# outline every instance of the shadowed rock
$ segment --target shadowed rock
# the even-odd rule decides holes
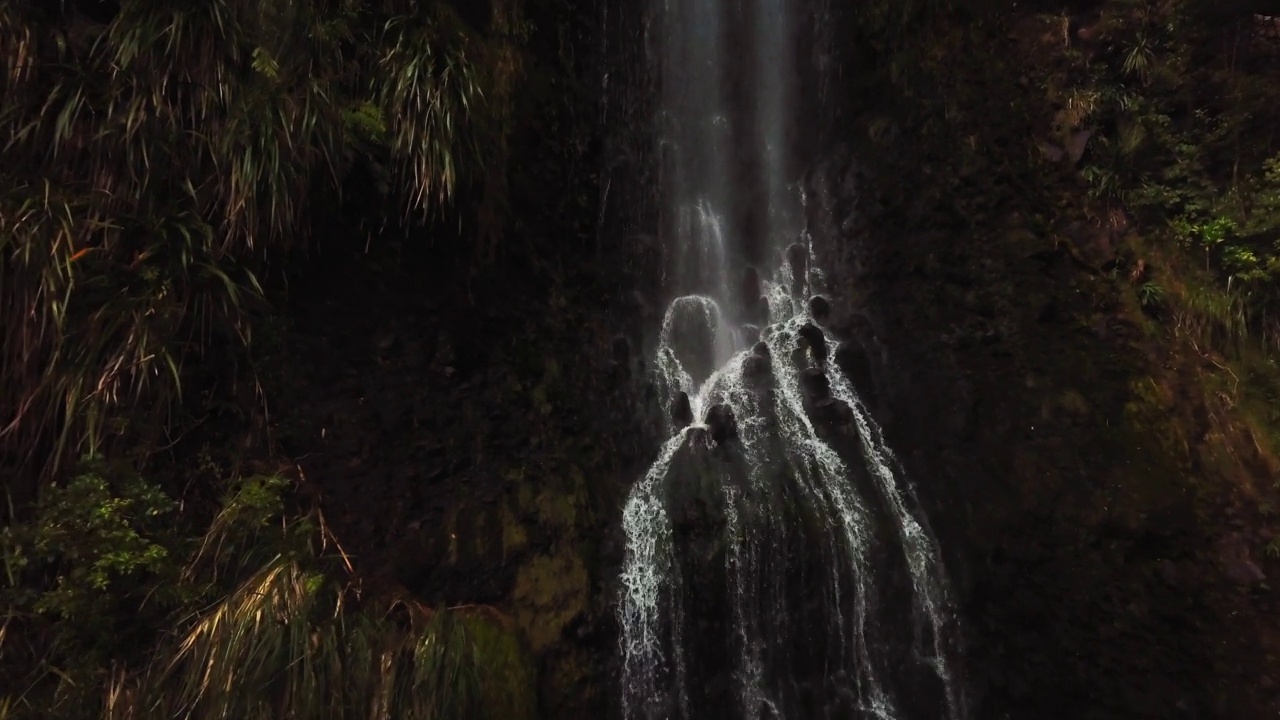
[[[738,439],[738,429],[736,419],[731,408],[723,404],[717,404],[709,408],[705,421],[709,429],[712,441],[718,445]]]
[[[625,336],[617,335],[611,341],[611,353],[613,361],[621,365],[627,364],[630,358],[631,352],[630,342]]]
[[[744,360],[743,371],[743,377],[747,384],[752,387],[759,387],[770,382],[772,376],[771,369],[771,364],[768,358],[762,357],[754,354],[749,356]]]
[[[830,383],[823,371],[817,368],[807,368],[799,374],[799,382],[805,404],[812,406],[830,397]]]
[[[810,313],[815,319],[820,321],[829,318],[831,307],[829,301],[824,297],[819,295],[811,298],[809,302]]]
[[[816,422],[829,425],[849,425],[853,423],[854,417],[853,411],[847,403],[835,398],[826,398],[815,402],[810,411],[810,415]]]
[[[849,380],[857,392],[865,399],[873,400],[875,386],[873,382],[871,361],[861,343],[854,341],[844,341],[837,347],[835,355],[835,362]]]
[[[671,419],[677,430],[682,429],[690,425],[693,421],[693,415],[689,397],[685,392],[682,391],[677,393],[672,404],[671,415]]]
[[[812,323],[805,323],[798,332],[800,347],[809,349],[814,362],[820,366],[825,365],[827,354],[827,343],[822,330]]]
[[[787,259],[792,269],[793,276],[802,280],[806,276],[808,268],[808,249],[804,244],[797,242],[789,246],[787,250]]]

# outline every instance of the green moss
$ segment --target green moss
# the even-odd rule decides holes
[[[550,528],[568,530],[577,527],[586,507],[587,492],[585,478],[580,468],[576,465],[570,465],[564,472],[564,479],[561,486],[551,483],[546,483],[531,504],[526,501],[527,494],[525,488],[521,488],[522,507],[531,507],[536,513],[541,523]]]
[[[586,610],[589,597],[589,577],[581,557],[571,550],[561,550],[553,554],[535,556],[518,571],[514,593],[517,620],[535,653],[542,653],[558,642],[565,627]]]
[[[537,717],[537,674],[532,657],[522,643],[513,623],[489,612],[464,615],[462,619],[468,641],[473,649],[473,660],[480,690],[480,715],[483,720],[532,720]]]
[[[512,509],[509,504],[504,504],[501,511],[502,550],[504,560],[525,549],[528,544],[528,532],[516,513]]]
[[[1142,377],[1131,382],[1129,399],[1124,406],[1126,429],[1125,435],[1131,443],[1131,450],[1146,463],[1168,461],[1180,469],[1189,466],[1189,450],[1187,444],[1187,430],[1178,423],[1174,400],[1167,388],[1163,387],[1153,377]]]

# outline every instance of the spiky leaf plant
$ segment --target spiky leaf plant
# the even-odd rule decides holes
[[[0,718],[54,718],[58,720],[284,719],[311,720],[532,720],[536,715],[535,674],[529,657],[510,619],[486,605],[435,609],[423,605],[401,588],[364,583],[317,510],[303,512],[287,510],[288,482],[260,476],[236,482],[204,537],[171,544],[187,556],[177,568],[163,562],[173,554],[137,534],[142,513],[158,501],[115,503],[115,514],[103,518],[91,508],[112,505],[83,496],[102,490],[101,478],[89,477],[84,488],[68,496],[97,525],[84,552],[63,553],[57,558],[60,572],[105,572],[113,582],[102,587],[55,588],[39,597],[12,594],[0,583],[4,622],[0,622],[0,669],[15,670],[24,659],[26,677],[0,675]],[[110,620],[129,617],[128,606],[177,585],[167,602],[170,632],[131,639],[139,646],[109,649],[114,634]],[[105,628],[67,626],[65,608],[79,609],[96,602]],[[37,544],[0,542],[6,567],[39,549]],[[55,639],[31,644],[41,627]]]
[[[534,717],[533,673],[515,635],[490,613],[430,610],[397,593],[363,600],[355,588],[306,569],[299,563],[282,558],[256,573],[196,621],[188,633],[164,659],[155,676],[145,681],[137,694],[144,704],[137,709],[143,717],[181,717],[195,720],[293,718],[301,719],[518,720]]]
[[[509,32],[491,40],[461,21],[444,0],[124,0],[109,23],[97,26],[56,3],[0,0],[0,375],[0,472],[50,478],[73,452],[101,453],[106,439],[132,428],[131,442],[161,439],[169,429],[186,362],[217,340],[246,344],[263,264],[289,249],[305,232],[317,199],[335,197],[350,167],[366,160],[389,166],[388,192],[409,212],[430,212],[450,202],[462,185],[477,182],[504,145],[501,117],[511,79]],[[131,428],[121,426],[121,407],[137,407],[151,420]]]

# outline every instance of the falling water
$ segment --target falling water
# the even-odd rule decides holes
[[[660,23],[662,194],[666,243],[672,248],[671,299],[658,336],[652,372],[669,434],[651,467],[633,486],[622,516],[627,540],[619,604],[623,717],[673,720],[855,718],[962,718],[965,705],[954,664],[957,641],[943,568],[913,491],[866,405],[838,365],[836,348],[813,296],[826,285],[810,238],[800,222],[791,151],[800,121],[795,117],[794,0],[665,0]]]

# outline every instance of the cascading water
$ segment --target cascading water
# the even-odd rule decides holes
[[[681,720],[793,718],[962,718],[963,698],[953,665],[957,642],[942,567],[912,492],[873,418],[837,362],[838,353],[825,328],[824,280],[807,231],[798,226],[800,194],[794,188],[791,148],[800,123],[791,113],[795,72],[794,0],[666,0],[660,19],[662,198],[674,266],[668,278],[675,289],[659,333],[653,371],[670,436],[632,490],[622,515],[627,541],[619,601],[623,717]]]

